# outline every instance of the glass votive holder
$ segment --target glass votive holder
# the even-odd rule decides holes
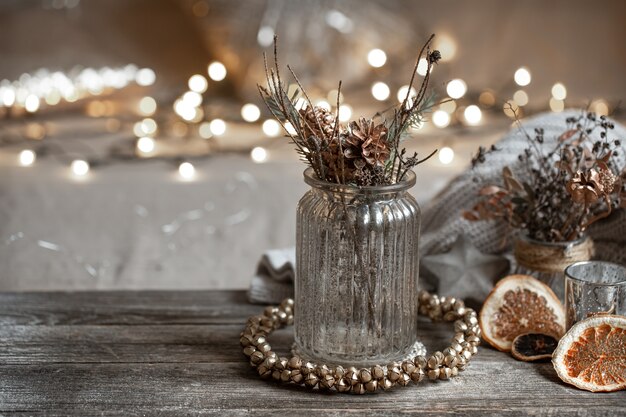
[[[617,264],[601,261],[585,261],[572,264],[565,269],[565,304],[567,323],[567,330],[576,323],[589,317],[600,313],[619,315],[626,315],[626,268]]]

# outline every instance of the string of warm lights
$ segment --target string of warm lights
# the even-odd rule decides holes
[[[66,74],[43,69],[31,74],[24,74],[16,81],[3,80],[0,84],[0,108],[4,107],[17,114],[21,111],[34,114],[44,106],[54,106],[62,101],[73,102],[87,97],[96,96],[108,91],[123,88],[132,82],[142,86],[152,85],[156,79],[156,73],[148,68],[140,69],[133,64],[120,68],[77,68]],[[188,80],[186,90],[176,98],[171,106],[160,104],[152,96],[144,96],[139,101],[137,111],[142,118],[134,123],[132,130],[135,137],[135,154],[141,158],[158,157],[158,137],[161,122],[156,113],[171,108],[178,119],[171,126],[172,135],[182,137],[194,129],[200,139],[207,140],[224,135],[228,132],[228,124],[224,118],[216,117],[208,119],[204,96],[211,94],[211,85],[225,80],[228,75],[228,69],[222,62],[214,61],[207,64],[206,74],[194,74]],[[483,111],[497,109],[496,104],[500,94],[493,90],[473,91],[462,78],[453,78],[445,84],[446,97],[433,110],[431,117],[432,125],[440,129],[460,125],[471,128],[483,124]],[[529,96],[525,88],[531,84],[532,76],[528,67],[520,67],[513,73],[512,80],[518,89],[503,103],[502,112],[512,119],[516,112],[520,113],[529,102]],[[279,123],[271,118],[264,118],[261,109],[255,103],[246,103],[241,106],[240,114],[242,122],[259,125],[265,137],[272,138],[280,136],[282,129]],[[388,82],[375,79],[371,86],[371,95],[376,101],[385,102],[396,99],[401,103],[409,92],[409,100],[417,94],[415,90],[408,91],[409,85],[400,86],[394,96]],[[352,118],[353,109],[336,90],[332,90],[324,97],[313,98],[314,105],[334,111],[338,102],[339,121],[346,122]],[[557,82],[552,86],[548,108],[555,112],[564,111],[568,88],[561,82]],[[387,53],[382,48],[374,48],[369,50],[364,58],[373,71],[371,76],[376,77],[380,68],[384,68],[388,61]],[[435,46],[441,53],[443,63],[451,60],[456,53],[457,45],[451,37],[443,34]],[[90,170],[90,162],[84,158],[72,161],[70,166],[73,174],[78,177],[84,177]],[[178,166],[178,172],[182,180],[191,181],[196,175],[195,166],[189,161],[183,161]],[[269,26],[262,26],[256,39],[263,48],[270,44],[275,31]],[[23,166],[32,166],[38,158],[34,150],[24,148],[19,155],[19,163]],[[442,164],[451,164],[454,159],[454,148],[450,144],[439,149],[439,159]],[[251,160],[260,163],[267,161],[269,156],[267,149],[257,145],[250,152]],[[596,100],[591,103],[590,109],[601,115],[609,114],[610,106],[605,100]],[[421,58],[416,71],[419,76],[424,76],[428,67],[426,60]],[[329,25],[348,25],[341,16],[329,16]],[[288,124],[285,128],[293,134],[296,130]],[[300,108],[306,105],[303,99],[295,107]],[[290,95],[296,88],[296,84],[288,88]],[[93,111],[87,113],[97,116],[100,112]]]

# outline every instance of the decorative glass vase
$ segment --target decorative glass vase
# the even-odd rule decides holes
[[[531,239],[524,235],[519,235],[514,244],[514,255],[517,265],[515,273],[533,276],[548,285],[562,302],[564,301],[565,285],[565,269],[573,263],[590,260],[594,252],[594,247],[592,239],[587,237],[572,241],[560,242],[544,242]]]
[[[304,173],[305,182],[312,187],[300,200],[297,211],[297,228],[295,298],[296,303],[294,352],[306,359],[318,362],[367,366],[405,358],[415,353],[421,346],[417,341],[418,295],[418,245],[420,225],[420,210],[416,200],[407,192],[415,183],[415,174],[410,170],[401,183],[385,186],[357,187],[326,182],[318,179],[310,167]]]

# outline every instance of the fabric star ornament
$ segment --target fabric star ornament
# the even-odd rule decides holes
[[[420,265],[420,274],[423,279],[442,296],[451,296],[464,299],[469,306],[480,306],[497,281],[508,273],[510,266],[509,260],[503,256],[485,254],[478,250],[466,236],[461,233],[448,252],[424,256]]]

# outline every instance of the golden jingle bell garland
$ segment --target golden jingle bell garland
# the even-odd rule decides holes
[[[330,367],[324,364],[316,364],[305,362],[298,356],[287,358],[278,356],[271,348],[266,338],[273,331],[285,325],[293,324],[294,301],[286,298],[278,307],[267,307],[261,315],[253,316],[249,318],[240,339],[244,354],[249,358],[251,364],[263,379],[272,379],[286,383],[293,383],[311,388],[334,390],[339,392],[361,394],[390,389],[396,385],[407,386],[410,382],[419,383],[427,377],[431,380],[446,380],[458,375],[458,372],[465,370],[472,356],[477,353],[481,333],[476,312],[472,309],[465,307],[463,301],[435,295],[421,290],[419,295],[420,303],[419,314],[430,317],[434,321],[454,322],[455,333],[450,346],[427,357],[419,355],[404,361],[358,369],[354,367],[345,368],[341,366]]]

